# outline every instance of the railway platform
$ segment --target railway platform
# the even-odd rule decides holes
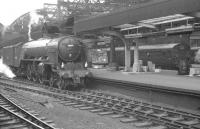
[[[144,72],[136,73],[129,72],[115,71],[109,71],[105,69],[90,69],[90,70],[95,78],[110,79],[108,80],[124,81],[122,82],[137,84],[145,86],[151,86],[159,88],[174,90],[179,91],[188,92],[198,94],[200,94],[200,77],[191,77],[183,75],[176,75],[176,71],[168,70],[161,70],[161,72],[154,73],[152,72],[148,72],[142,73]]]
[[[161,70],[161,72],[155,73],[134,73],[130,72],[114,71],[109,71],[105,69],[90,69],[93,75],[93,80],[98,82],[105,82],[101,84],[104,84],[110,81],[116,86],[125,85],[126,89],[129,87],[130,91],[126,91],[128,92],[134,96],[150,101],[155,102],[159,102],[172,105],[179,107],[180,106],[181,107],[198,110],[200,109],[200,77],[191,77],[182,75],[178,75],[177,76],[176,71],[166,70]]]

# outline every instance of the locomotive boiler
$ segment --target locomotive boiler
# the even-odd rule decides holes
[[[86,59],[85,48],[81,40],[73,36],[61,36],[53,39],[49,38],[43,38],[25,43],[26,44],[20,43],[15,45],[9,46],[2,48],[3,54],[3,62],[11,67],[15,73],[19,76],[26,76],[30,80],[37,81],[40,83],[48,83],[51,87],[55,86],[61,89],[71,88],[80,86],[84,86],[86,78],[90,74],[84,66]]]

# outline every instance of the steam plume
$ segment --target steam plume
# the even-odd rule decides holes
[[[16,76],[8,66],[4,64],[3,63],[2,59],[0,59],[0,73],[9,78],[14,78]]]
[[[32,11],[31,13],[30,11],[30,20],[28,26],[29,31],[28,29],[28,37],[30,42],[32,40],[31,35],[31,31],[32,27],[34,24],[38,24],[39,22],[39,21],[44,17],[38,14],[37,13],[36,11]]]
[[[8,27],[9,26],[3,26],[2,30],[1,31],[1,36],[3,37],[4,36],[6,31],[7,31]]]

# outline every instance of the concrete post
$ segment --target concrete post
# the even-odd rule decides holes
[[[110,63],[114,63],[115,61],[115,45],[112,37],[110,44]]]
[[[131,61],[131,55],[130,46],[128,42],[125,44],[125,70],[126,72],[130,71]]]
[[[138,44],[139,43],[135,42],[134,51],[134,61],[133,68],[133,72],[139,72],[139,55]]]
[[[125,71],[129,71],[130,70],[131,62],[131,58],[130,45],[121,33],[114,31],[104,31],[103,33],[114,37],[114,36],[119,38],[124,43],[125,47]],[[110,62],[108,63],[114,62],[115,62],[115,63],[113,63],[112,64],[115,64],[115,66],[119,67],[118,66],[116,63],[116,61],[114,58],[111,57],[114,56],[110,54]],[[114,61],[112,60],[114,59]]]
[[[109,66],[109,70],[115,70],[113,71],[118,70],[118,66],[116,60],[115,46],[115,44],[113,38],[112,39],[110,45],[110,59]]]

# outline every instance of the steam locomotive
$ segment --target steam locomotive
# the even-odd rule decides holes
[[[14,73],[18,76],[26,76],[28,80],[30,80],[41,83],[48,83],[52,87],[57,87],[61,89],[70,89],[76,87],[80,87],[85,85],[86,78],[91,74],[84,66],[86,61],[86,50],[84,45],[81,40],[73,36],[60,36],[53,38],[42,38],[25,43],[19,43],[14,45],[8,46],[2,48],[2,52],[3,62],[11,67]]]

